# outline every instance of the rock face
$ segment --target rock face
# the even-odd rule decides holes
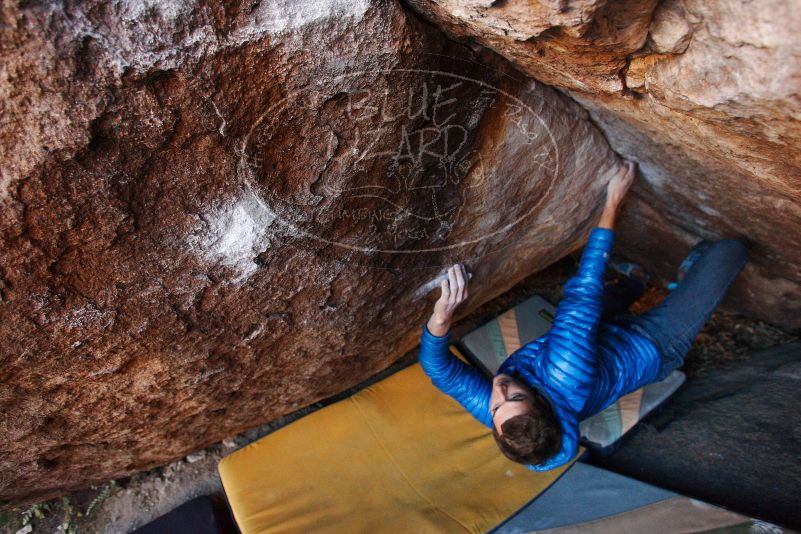
[[[658,0],[623,0],[612,2],[605,0],[512,0],[506,1],[438,0],[404,0],[410,7],[445,30],[449,35],[457,39],[470,38],[494,50],[509,59],[525,73],[549,85],[596,93],[614,93],[622,89],[621,72],[626,68],[628,56],[642,48],[645,42],[652,15]]]
[[[426,298],[446,264],[465,260],[475,272],[471,304],[478,305],[582,244],[617,162],[614,153],[583,109],[566,97],[517,73],[495,55],[457,44],[391,2],[330,0],[310,3],[125,2],[2,4],[0,243],[0,499],[11,503],[39,499],[157,465],[347,388],[384,367],[413,346],[432,300]],[[569,20],[591,20],[597,9],[591,7]]]
[[[668,278],[690,245],[701,238],[742,236],[752,244],[751,261],[733,291],[730,306],[791,328],[801,326],[801,140],[801,33],[801,13],[791,1],[739,2],[693,0],[653,2],[608,2],[601,0],[561,2],[470,2],[463,0],[406,0],[409,6],[459,40],[469,38],[502,54],[528,75],[561,88],[588,109],[616,152],[640,163],[641,177],[619,225],[621,250]]]

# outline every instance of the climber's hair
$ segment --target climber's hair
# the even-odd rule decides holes
[[[522,464],[531,465],[540,464],[559,451],[561,444],[562,429],[551,408],[544,399],[539,398],[534,401],[534,411],[509,418],[501,426],[501,434],[493,425],[493,435],[502,453],[511,460]]]

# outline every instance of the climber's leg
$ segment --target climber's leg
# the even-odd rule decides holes
[[[662,380],[673,370],[680,367],[696,336],[721,301],[746,262],[746,251],[742,243],[733,239],[715,241],[692,266],[676,289],[669,294],[663,302],[645,314],[621,318],[620,323],[630,327],[651,339],[660,350],[662,358],[662,368],[657,380]]]

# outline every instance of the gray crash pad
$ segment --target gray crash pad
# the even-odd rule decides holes
[[[645,423],[633,438],[609,458],[598,460],[595,464],[668,489],[797,530],[801,529],[801,508],[798,495],[801,488],[801,351],[799,342],[753,353],[748,360],[688,382],[662,409],[658,415]]]

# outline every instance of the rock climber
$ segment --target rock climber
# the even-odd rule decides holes
[[[515,351],[505,360],[492,380],[452,355],[449,350],[450,328],[456,308],[468,297],[469,274],[461,263],[449,268],[430,319],[423,326],[419,358],[423,369],[439,389],[452,397],[482,423],[490,428],[503,455],[538,472],[562,466],[577,455],[579,439],[579,421],[598,413],[624,395],[663,378],[681,365],[698,332],[709,318],[746,262],[745,247],[737,240],[702,241],[693,248],[679,269],[678,284],[658,306],[640,315],[626,314],[629,305],[641,295],[648,280],[646,271],[636,264],[622,263],[615,266],[624,276],[620,283],[604,286],[604,273],[613,243],[613,229],[617,211],[635,176],[634,163],[626,162],[607,186],[605,204],[598,226],[592,229],[576,275],[566,283],[550,332]]]

